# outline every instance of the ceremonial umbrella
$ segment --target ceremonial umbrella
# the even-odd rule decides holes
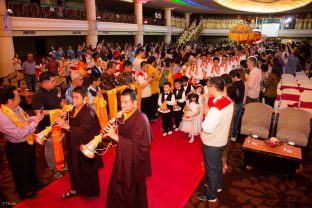
[[[253,39],[254,34],[252,29],[249,25],[242,23],[240,23],[235,25],[230,29],[229,34],[229,39],[233,41],[241,43],[248,42]]]

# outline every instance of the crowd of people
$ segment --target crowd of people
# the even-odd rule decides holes
[[[106,128],[107,135],[118,143],[117,154],[108,194],[107,207],[134,207],[138,204],[147,208],[147,199],[145,178],[151,175],[149,149],[152,142],[150,124],[161,116],[163,137],[169,137],[177,131],[185,132],[185,138],[189,138],[189,143],[193,143],[198,135],[202,141],[205,166],[208,178],[207,192],[197,196],[202,200],[216,201],[216,193],[222,190],[221,176],[227,169],[227,152],[232,141],[236,141],[239,132],[238,128],[244,104],[255,102],[264,102],[273,107],[277,92],[277,86],[283,73],[294,74],[298,71],[304,71],[311,78],[311,47],[305,42],[283,44],[279,42],[263,43],[256,45],[240,45],[229,42],[207,43],[196,42],[179,45],[177,44],[151,43],[135,46],[129,44],[121,45],[102,41],[96,47],[79,45],[75,51],[70,45],[65,52],[60,46],[55,51],[52,46],[46,63],[42,63],[42,71],[39,76],[40,88],[36,90],[36,64],[31,53],[27,54],[27,60],[22,64],[17,55],[13,60],[14,68],[23,72],[26,77],[28,89],[35,92],[32,101],[32,107],[36,115],[31,117],[20,108],[18,90],[12,86],[4,87],[1,92],[0,130],[7,141],[6,152],[10,167],[12,171],[17,191],[23,199],[36,197],[36,188],[40,183],[35,176],[35,146],[31,145],[30,136],[36,129],[40,132],[50,126],[54,119],[56,124],[69,134],[66,138],[69,143],[68,158],[64,158],[61,145],[56,137],[61,135],[57,129],[48,134],[45,144],[45,157],[52,174],[57,178],[62,177],[62,170],[68,169],[70,175],[71,189],[61,197],[68,198],[78,194],[91,198],[99,196],[99,180],[98,169],[103,166],[102,158],[98,156],[94,159],[89,159],[80,153],[79,146],[88,143],[99,131],[101,127],[95,111],[98,97],[107,100],[107,92],[119,86],[129,86],[136,83],[140,86],[140,111],[138,107],[138,94],[132,89],[126,89],[119,96],[118,107],[124,110],[123,121],[116,132],[116,126],[109,124]],[[64,98],[55,85],[55,75],[67,77],[68,83]],[[56,117],[57,111],[67,105],[74,105],[74,110],[69,112],[66,120]],[[76,61],[77,65],[75,69],[67,68],[67,60]]]

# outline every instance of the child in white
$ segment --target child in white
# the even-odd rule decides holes
[[[184,115],[180,126],[180,130],[185,132],[188,133],[190,138],[189,143],[193,143],[194,141],[194,136],[199,135],[201,131],[201,122],[202,122],[200,114],[201,110],[201,106],[198,101],[199,97],[197,93],[193,92],[194,93],[189,93],[188,98],[189,103],[185,106],[184,111]]]
[[[204,89],[202,85],[201,84],[197,84],[199,85],[196,85],[195,90],[197,93],[199,97],[199,98],[198,102],[201,107],[200,109],[200,113],[199,117],[201,118],[201,121],[204,120],[203,117],[203,106],[204,106],[206,102],[205,101]]]

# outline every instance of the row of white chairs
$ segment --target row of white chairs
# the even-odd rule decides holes
[[[289,107],[299,108],[303,110],[308,111],[312,116],[312,89],[301,92],[298,89],[286,88],[282,90],[278,89],[277,92],[277,97],[275,103],[275,109],[281,109]]]
[[[275,109],[281,109],[289,107],[299,108],[306,111],[310,112],[312,116],[312,80],[308,78],[306,74],[303,72],[298,72],[297,71],[296,76],[294,76],[290,74],[283,74],[280,82],[278,85],[277,93],[277,97],[275,103]]]

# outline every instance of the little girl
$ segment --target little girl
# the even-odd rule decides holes
[[[206,103],[205,99],[204,90],[203,86],[201,84],[197,84],[195,87],[195,91],[196,91],[199,97],[198,102],[200,106],[204,106],[205,102]],[[201,107],[200,115],[199,115],[202,120],[203,120],[203,110]]]
[[[181,124],[180,125],[180,130],[185,132],[188,133],[190,138],[189,143],[193,143],[194,141],[194,136],[199,135],[201,130],[201,123],[202,121],[200,115],[201,110],[201,106],[199,103],[199,97],[197,93],[196,92],[192,92],[188,94],[187,99],[188,97],[188,102],[184,109],[184,113]]]

